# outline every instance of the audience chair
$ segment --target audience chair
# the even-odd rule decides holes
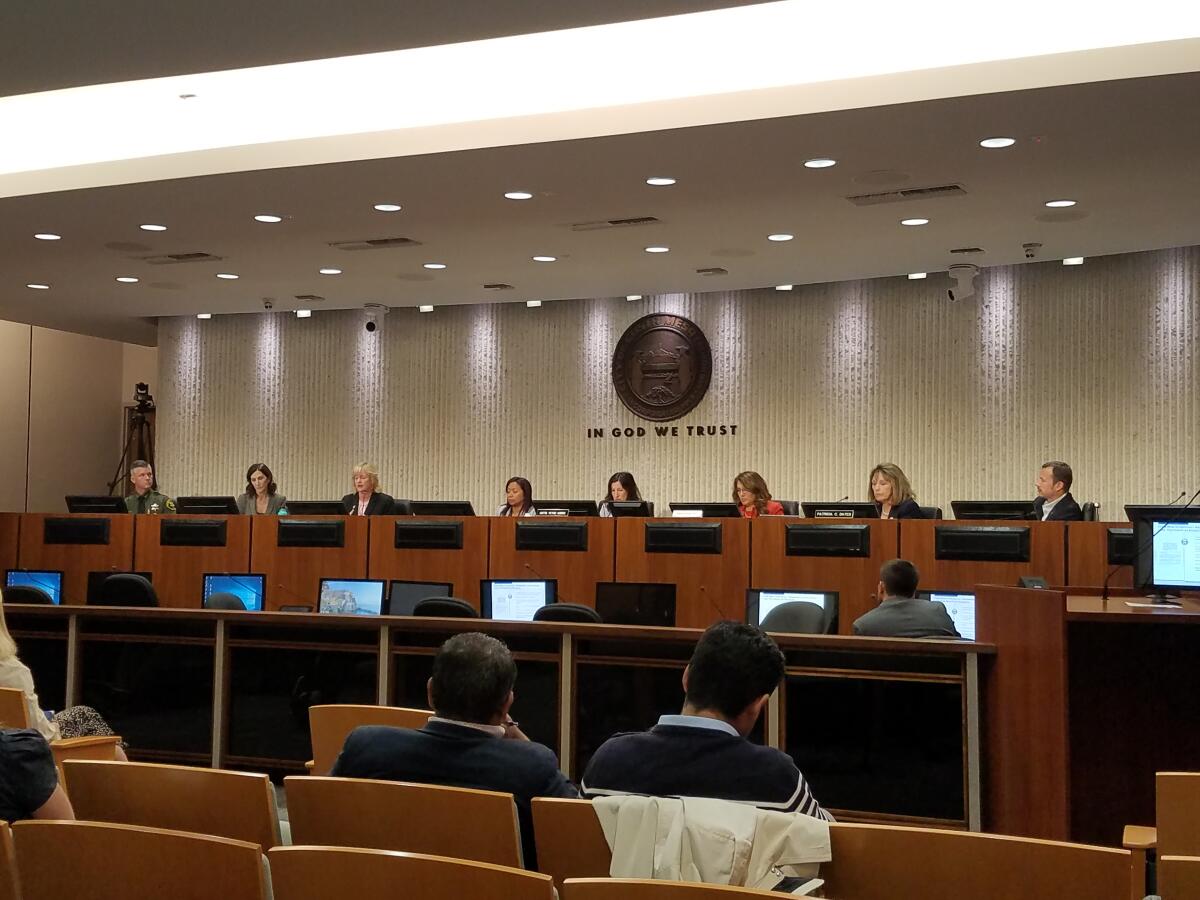
[[[781,604],[770,611],[762,621],[761,626],[763,630],[768,632],[802,634],[821,634],[826,633],[830,619],[827,615],[827,611],[817,604],[804,601],[794,601]]]
[[[11,831],[7,822],[0,821],[0,900],[18,900],[16,880],[16,870]]]
[[[366,849],[300,846],[271,849],[268,856],[275,900],[325,900],[346,896],[375,898],[408,897],[423,900],[553,900],[552,882],[548,876],[509,867],[422,854]]]
[[[380,725],[416,729],[422,728],[432,715],[433,711],[410,708],[370,705],[332,704],[309,706],[308,710],[313,759],[305,765],[311,774],[328,775],[341,751],[346,739],[355,728],[362,725]]]
[[[353,847],[425,853],[521,868],[523,863],[516,807],[512,794],[391,781],[310,776],[292,776],[284,779],[293,844]]]
[[[479,618],[479,613],[466,601],[451,597],[429,597],[416,602],[413,612],[413,616],[453,618]]]
[[[94,605],[107,606],[154,607],[159,606],[157,595],[151,582],[143,576],[135,573],[117,573],[107,577],[102,583],[95,601]]]
[[[1197,900],[1200,896],[1200,857],[1191,857],[1168,855],[1159,858],[1158,873],[1159,893],[1163,900]]]
[[[921,506],[919,508],[923,518],[930,519],[940,520],[944,518],[943,509],[937,506]]]
[[[246,607],[242,600],[234,594],[226,592],[214,592],[204,599],[203,604],[203,608],[209,610],[222,610],[245,611]]]
[[[258,845],[223,838],[135,826],[76,821],[28,821],[16,823],[12,828],[18,868],[18,883],[22,900],[62,900],[77,897],[93,900],[210,900],[264,900],[268,897],[262,853]]]
[[[281,843],[274,789],[267,775],[196,767],[142,763],[71,760],[64,763],[65,786],[78,819],[193,832],[257,844],[265,850]]]
[[[594,608],[582,604],[562,603],[552,603],[542,607],[535,612],[533,617],[533,621],[546,621],[601,624],[603,620]]]
[[[609,875],[611,863],[611,851],[590,800],[549,798],[534,798],[531,802],[538,870],[551,876],[561,891],[567,878],[603,878]]]
[[[1155,827],[1129,825],[1124,829],[1123,846],[1133,852],[1129,896],[1138,900],[1147,893],[1152,893],[1155,886],[1148,883],[1147,858],[1152,850],[1159,855],[1200,857],[1200,773],[1182,772],[1158,772],[1156,776]]]
[[[794,500],[778,500],[784,511],[784,514],[790,516],[799,516],[801,512],[800,505],[800,501]]]
[[[15,585],[4,588],[4,603],[9,604],[54,605],[52,597],[44,589],[30,585]]]
[[[120,736],[87,736],[50,741],[50,745],[56,764],[61,772],[63,762],[68,759],[86,759],[115,760],[117,748],[121,741]],[[32,724],[29,720],[23,692],[12,688],[0,688],[0,727],[22,729],[31,728]]]
[[[563,900],[749,900],[786,897],[786,894],[730,886],[656,880],[597,878],[585,879],[574,879],[566,881]]]

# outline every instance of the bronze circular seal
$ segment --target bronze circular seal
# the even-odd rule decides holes
[[[705,335],[694,323],[683,317],[664,314],[652,314],[640,318],[626,329],[615,349],[612,365],[613,382],[619,397],[626,407],[639,417],[653,421],[668,421],[680,418],[692,410],[705,395],[711,381],[712,367],[711,351]]]

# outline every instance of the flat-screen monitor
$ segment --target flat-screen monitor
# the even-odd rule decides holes
[[[412,615],[416,604],[421,600],[433,597],[453,597],[453,583],[443,583],[394,580],[390,581],[388,608],[388,615]]]
[[[636,501],[609,501],[608,508],[613,517],[648,517],[653,515],[650,502],[642,500]]]
[[[59,570],[30,570],[6,569],[5,582],[5,587],[27,586],[41,589],[50,597],[54,604],[58,605],[62,604],[62,588],[63,572]]]
[[[88,572],[86,600],[87,605],[99,605],[102,586],[109,577],[119,574],[134,574],[142,576],[153,583],[153,573],[149,571],[140,571],[129,573],[113,570],[95,570]]]
[[[206,601],[213,593],[227,593],[238,597],[247,611],[262,611],[263,601],[265,589],[265,575],[253,573],[239,574],[217,573],[205,573],[203,576],[202,599]]]
[[[673,517],[686,518],[694,517],[715,518],[737,518],[742,515],[738,504],[731,502],[672,502],[669,504]]]
[[[310,500],[289,500],[286,507],[290,515],[299,515],[303,516],[316,515],[346,515],[346,509],[340,500],[315,501]]]
[[[1135,551],[1134,568],[1134,583],[1136,587],[1152,589],[1161,594],[1170,591],[1200,591],[1200,510],[1175,508],[1167,515],[1156,511],[1146,518],[1138,517],[1133,518]]]
[[[176,512],[182,514],[202,514],[206,515],[221,514],[238,514],[237,500],[232,496],[193,496],[176,498]]]
[[[833,608],[836,592],[807,591],[799,589],[756,589],[752,588],[747,590],[746,601],[746,610],[747,622],[760,626],[769,613],[783,604],[795,602],[806,602],[815,604],[828,612]]]
[[[872,502],[847,502],[837,501],[833,502],[805,501],[801,504],[804,517],[813,518],[879,518],[879,508]]]
[[[1033,500],[1017,500],[1015,501],[952,501],[951,505],[955,519],[1014,519],[1018,520],[1035,518],[1035,505]]]
[[[474,516],[475,514],[472,504],[468,501],[427,501],[411,500],[410,504],[413,516]]]
[[[975,612],[976,599],[974,593],[933,591],[922,591],[917,594],[932,601],[942,603],[953,621],[956,629],[962,638],[968,640],[975,640],[976,635]]]
[[[360,615],[378,615],[382,614],[385,581],[381,580],[363,579],[340,579],[322,578],[319,584],[319,602],[318,611],[323,614]]]
[[[646,583],[598,582],[596,586],[595,609],[605,624],[674,627],[676,618],[676,585],[672,583]]]
[[[66,495],[65,500],[68,512],[73,513],[127,513],[128,510],[122,497],[82,495]]]
[[[593,500],[554,500],[544,501],[538,500],[534,505],[536,516],[570,516],[591,517],[600,515],[597,502]]]
[[[532,621],[534,613],[543,606],[557,601],[557,580],[481,580],[481,618],[509,621]]]

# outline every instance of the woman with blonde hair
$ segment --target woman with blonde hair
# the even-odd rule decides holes
[[[762,476],[752,471],[746,471],[736,476],[733,483],[732,498],[738,504],[742,518],[753,518],[765,515],[784,515],[784,510],[781,504],[774,500]]]
[[[393,513],[394,501],[391,496],[379,491],[379,473],[375,466],[367,462],[361,462],[352,468],[352,478],[355,490],[341,499],[347,514],[360,516],[389,515]]]
[[[914,496],[909,481],[900,467],[892,463],[880,463],[871,470],[867,495],[867,499],[875,503],[880,511],[880,519],[925,518]]]

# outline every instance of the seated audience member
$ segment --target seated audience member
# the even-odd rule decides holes
[[[161,513],[176,513],[176,507],[173,499],[153,488],[154,481],[153,468],[148,462],[139,459],[130,464],[129,477],[134,491],[123,499],[128,511],[132,514]]]
[[[683,674],[684,702],[681,715],[665,715],[647,732],[617,734],[606,741],[591,757],[580,786],[586,796],[630,794],[703,797],[751,803],[760,808],[801,813],[832,821],[832,817],[819,805],[791,757],[779,749],[755,744],[746,739],[785,673],[785,658],[775,642],[757,626],[723,620],[711,626],[701,637]]]
[[[783,505],[773,499],[762,476],[752,471],[746,471],[736,477],[733,484],[732,498],[739,506],[742,517],[751,518],[767,515],[784,515]]]
[[[450,638],[439,648],[427,686],[428,700],[436,715],[420,730],[380,726],[360,726],[350,734],[332,770],[331,776],[395,780],[513,793],[518,811],[525,865],[532,869],[536,865],[530,800],[535,797],[578,798],[578,790],[560,771],[553,750],[530,741],[508,714],[513,702],[517,668],[507,647],[497,639],[480,633],[463,633]]]
[[[240,514],[247,515],[277,515],[286,513],[286,497],[277,491],[277,486],[270,468],[264,463],[255,463],[248,468],[246,476],[246,490],[236,498]]]
[[[639,501],[643,499],[634,478],[630,472],[615,472],[609,479],[609,486],[607,496],[599,503],[599,516],[604,517],[612,517],[611,502]]]
[[[1050,461],[1043,464],[1036,479],[1035,484],[1038,495],[1034,502],[1034,515],[1037,520],[1046,521],[1081,521],[1083,517],[1081,509],[1070,493],[1073,480],[1073,475],[1070,465],[1061,461]]]
[[[960,636],[943,604],[915,596],[919,580],[919,573],[915,566],[907,560],[895,559],[884,564],[881,568],[877,594],[883,598],[879,606],[860,617],[852,625],[853,634],[864,636],[913,638],[938,637],[956,638]]]
[[[496,516],[532,516],[536,514],[533,497],[533,492],[530,482],[522,477],[512,477],[506,483],[506,502],[498,508]]]
[[[60,785],[52,753],[46,740],[34,729],[1,729],[0,734],[0,820],[11,822],[26,819],[58,819],[73,820],[75,816],[68,798]]]
[[[920,507],[915,499],[908,479],[899,466],[891,463],[881,463],[871,471],[867,499],[874,502],[880,510],[880,518],[885,519],[924,518]]]
[[[348,515],[366,516],[389,515],[393,513],[394,500],[391,496],[379,490],[380,479],[378,471],[374,465],[363,461],[352,468],[353,493],[345,495],[342,499],[342,504]]]

